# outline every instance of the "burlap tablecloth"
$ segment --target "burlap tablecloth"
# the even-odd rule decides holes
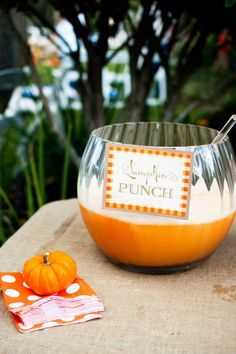
[[[102,255],[89,236],[80,217],[76,200],[50,203],[41,209],[0,249],[0,271],[21,271],[24,260],[35,254],[46,250],[61,249],[71,254],[78,261],[79,273],[96,291],[104,303],[106,309],[102,319],[79,324],[71,325],[22,334],[17,331],[0,295],[0,353],[33,353],[37,354],[66,353],[94,353],[98,354],[115,353],[161,353],[172,354],[182,353],[236,354],[236,240],[235,227],[221,246],[211,258],[196,269],[180,274],[162,276],[137,274],[119,269]]]

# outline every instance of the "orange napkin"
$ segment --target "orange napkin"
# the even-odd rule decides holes
[[[83,322],[93,319],[101,318],[100,312],[104,311],[104,306],[100,300],[96,295],[95,291],[82,279],[77,276],[72,285],[62,292],[48,296],[40,296],[33,292],[24,281],[22,272],[5,272],[0,274],[0,285],[2,289],[5,303],[13,317],[17,329],[21,332],[28,332],[51,327]]]

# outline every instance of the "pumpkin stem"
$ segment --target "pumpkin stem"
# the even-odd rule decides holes
[[[49,258],[50,253],[49,252],[45,252],[43,255],[43,264],[44,266],[48,266],[51,265],[51,261],[50,263]]]

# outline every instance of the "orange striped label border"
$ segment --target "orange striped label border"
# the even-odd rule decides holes
[[[192,161],[193,153],[189,152],[173,150],[174,149],[165,149],[159,148],[128,145],[122,145],[114,143],[108,143],[106,153],[105,174],[103,204],[103,208],[115,209],[117,210],[137,212],[153,214],[184,219],[188,218],[191,185]],[[178,209],[171,209],[136,204],[124,202],[125,203],[118,203],[113,201],[113,189],[114,171],[115,155],[118,152],[129,152],[140,155],[140,157],[145,154],[156,156],[165,156],[169,158],[180,159],[180,160],[184,159],[182,173],[182,177],[180,189],[181,193],[179,197],[180,200]]]

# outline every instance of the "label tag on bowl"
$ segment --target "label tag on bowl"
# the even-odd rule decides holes
[[[191,188],[191,182],[193,153],[189,152],[165,148],[146,147],[113,143],[108,143],[106,150],[105,173],[104,183],[103,208],[109,208],[118,210],[154,214],[175,218],[188,219]]]

